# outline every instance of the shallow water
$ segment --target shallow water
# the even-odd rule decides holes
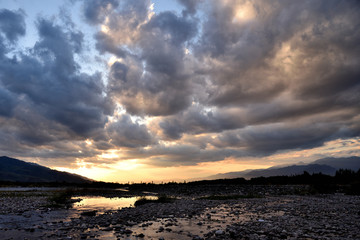
[[[76,197],[81,199],[82,200],[80,202],[76,202],[73,206],[73,208],[77,210],[84,211],[97,210],[98,212],[102,212],[114,210],[119,210],[126,207],[133,207],[135,202],[138,198],[139,197],[118,197],[110,198],[95,196],[97,197],[87,196]]]
[[[65,189],[67,188],[55,187],[0,187],[0,191],[7,192],[18,192],[35,191],[52,191]]]
[[[74,209],[80,211],[90,211],[95,210],[99,213],[103,213],[109,211],[119,210],[123,208],[132,207],[134,207],[134,202],[135,204],[136,200],[140,198],[140,196],[130,197],[115,197],[111,198],[98,196],[80,196],[72,199],[81,199],[81,201],[74,203],[73,208]],[[152,196],[146,196],[147,199],[156,199],[156,197]]]

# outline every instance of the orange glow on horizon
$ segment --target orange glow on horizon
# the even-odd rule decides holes
[[[201,162],[196,165],[167,167],[150,165],[150,159],[132,159],[119,161],[115,158],[119,158],[120,150],[111,150],[98,156],[99,160],[114,161],[110,163],[95,164],[94,161],[88,162],[82,159],[77,159],[76,168],[64,167],[54,167],[58,170],[77,174],[99,181],[126,183],[131,182],[163,182],[174,181],[179,182],[197,180],[213,175],[221,173],[244,171],[250,169],[260,169],[267,168],[278,165],[285,165],[296,164],[300,162],[307,163],[327,156],[342,157],[346,157],[346,151],[352,152],[356,151],[360,154],[360,138],[355,138],[346,140],[335,140],[327,142],[323,146],[312,149],[296,150],[285,152],[280,152],[267,157],[260,158],[250,157],[240,159],[230,158],[221,161],[207,162]]]

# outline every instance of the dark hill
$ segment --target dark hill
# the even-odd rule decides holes
[[[0,158],[0,181],[19,182],[56,182],[79,183],[88,183],[93,181],[80,175],[78,175],[59,171],[48,168],[34,163],[30,163],[16,159],[4,156]]]
[[[329,175],[335,175],[336,169],[330,166],[317,164],[311,164],[307,165],[295,165],[283,167],[276,168],[276,167],[265,169],[250,170],[238,172],[234,172],[218,174],[210,176],[206,179],[210,179],[233,178],[237,178],[242,177],[248,179],[256,177],[260,177],[281,176],[286,176],[297,175],[301,174],[305,171],[311,174],[316,173],[321,173]]]
[[[284,176],[297,175],[301,174],[306,171],[307,172],[311,174],[316,173],[322,173],[328,175],[335,175],[336,171],[336,169],[330,166],[325,165],[313,164],[310,164],[306,165],[294,165],[280,168],[276,168],[261,170],[254,170],[245,174],[244,174],[246,178],[250,178],[262,176],[262,177],[279,176]]]
[[[287,166],[276,166],[265,169],[250,170],[235,172],[222,173],[210,176],[204,179],[217,179],[234,178],[238,178],[242,177],[248,179],[256,177],[284,176],[298,175],[303,173],[305,171],[311,174],[316,173],[322,173],[328,175],[335,175],[336,171],[340,169],[347,169],[357,171],[360,169],[360,157],[354,156],[353,157],[341,158],[325,158],[317,160],[308,164],[295,165]]]
[[[359,170],[360,168],[360,157],[355,156],[344,158],[325,158],[317,160],[312,163],[317,164],[327,165],[333,167],[337,169],[349,169],[355,171]]]

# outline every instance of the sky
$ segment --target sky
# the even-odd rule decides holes
[[[360,1],[316,0],[311,1],[263,0],[68,0],[0,0],[0,154],[36,163],[59,170],[73,172],[96,180],[116,182],[181,181],[209,176],[214,174],[305,162],[327,157],[360,156]]]

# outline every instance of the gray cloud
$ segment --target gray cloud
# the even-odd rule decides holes
[[[126,115],[122,115],[118,121],[112,123],[107,127],[107,131],[111,139],[111,143],[118,147],[130,147],[128,148],[144,147],[155,143],[155,141],[148,131],[145,125],[134,122],[131,120],[130,116]]]
[[[170,12],[165,12],[154,16],[147,22],[141,26],[136,34],[137,38],[134,42],[136,47],[142,49],[136,56],[130,51],[126,54],[116,54],[126,56],[123,63],[115,63],[111,68],[109,82],[109,93],[121,103],[129,113],[140,115],[170,115],[185,109],[190,103],[191,91],[189,77],[184,65],[185,57],[185,44],[194,37],[197,30],[195,22],[176,15]],[[116,52],[121,45],[109,46],[109,44],[116,44],[116,41],[109,41],[110,35],[114,40],[119,33],[115,33],[107,36],[106,41],[98,42],[98,45],[107,46],[108,51]],[[143,12],[142,4],[140,10],[130,15],[130,19],[136,23],[141,20],[136,21],[138,12]],[[104,37],[96,39],[99,41],[106,39],[103,32]],[[123,19],[118,20],[118,24],[123,22]],[[110,24],[110,26],[114,25],[115,23]]]
[[[19,95],[24,94],[37,105],[34,110],[52,120],[61,123],[76,133],[87,137],[94,128],[102,128],[106,122],[106,118],[105,114],[111,114],[111,106],[107,100],[102,94],[104,87],[99,73],[92,75],[78,73],[78,66],[74,59],[75,52],[80,43],[78,38],[73,39],[73,35],[62,31],[61,28],[44,19],[39,19],[38,26],[40,39],[31,51],[32,55],[21,55],[19,60],[6,62],[0,64],[0,75],[2,80],[2,84],[9,90]]]
[[[183,43],[189,40],[194,37],[197,31],[196,23],[192,20],[182,17],[180,17],[171,12],[164,12],[158,14],[151,19],[144,27],[144,29],[153,33],[153,31],[161,31],[161,35],[166,35],[166,40],[171,42],[175,46],[180,47]]]
[[[126,56],[126,51],[124,50],[119,46],[118,46],[115,44],[113,39],[107,35],[101,32],[100,32],[95,35],[96,43],[96,47],[99,52],[103,54],[104,53],[109,52],[107,53],[111,53],[120,58]]]
[[[79,64],[75,61],[75,54],[81,54],[82,48],[83,34],[75,29],[65,28],[41,17],[37,22],[39,39],[31,50],[18,52],[11,58],[4,56],[0,64],[0,100],[1,104],[0,111],[1,124],[0,131],[3,138],[0,145],[2,151],[9,152],[19,149],[17,154],[36,152],[37,147],[42,146],[43,150],[52,149],[60,156],[61,149],[57,149],[57,143],[63,141],[74,141],[83,140],[88,137],[95,137],[101,128],[102,132],[107,120],[107,116],[112,114],[113,110],[112,102],[106,96],[101,73],[96,73],[92,75],[81,73]],[[7,11],[2,11],[2,17],[6,17],[6,23],[15,28],[12,34],[7,27],[0,29],[14,44],[18,36],[25,34],[23,22],[18,19],[19,13]],[[82,155],[75,149],[69,150],[71,144],[66,150],[72,156]]]
[[[300,121],[291,123],[278,123],[266,124],[255,127],[250,126],[241,129],[224,131],[216,135],[216,137],[208,136],[194,137],[190,136],[186,138],[187,144],[171,146],[161,146],[155,147],[149,150],[133,153],[132,157],[145,158],[151,164],[162,166],[170,166],[193,165],[202,162],[220,161],[229,158],[256,157],[264,157],[283,151],[309,149],[323,146],[324,143],[332,140],[356,137],[360,134],[360,126],[357,122],[334,118],[338,121],[328,121],[324,120],[317,123],[313,123]]]
[[[130,114],[164,116],[157,121],[163,138],[167,140],[181,140],[185,133],[184,141],[188,141],[204,149],[208,146],[236,148],[245,155],[262,155],[271,154],[277,151],[298,148],[302,149],[320,146],[329,140],[356,136],[357,132],[354,121],[344,119],[358,114],[358,98],[355,92],[359,88],[358,56],[357,45],[360,35],[356,24],[353,24],[359,16],[359,5],[353,1],[283,2],[245,1],[213,1],[205,7],[197,1],[180,1],[185,8],[182,17],[170,12],[165,12],[157,14],[137,28],[134,41],[126,42],[124,37],[115,31],[103,34],[103,38],[97,38],[98,44],[103,44],[103,51],[112,52],[125,60],[112,65],[110,73],[109,87],[112,97],[121,103]],[[212,138],[201,137],[202,144],[192,141],[188,137],[206,133],[218,134],[216,141]],[[115,18],[111,26],[123,26],[131,32],[135,30],[124,23],[124,16]],[[198,24],[191,16],[195,14],[198,7],[202,7],[203,17]],[[123,46],[138,47],[139,52],[116,53],[119,49],[124,50]],[[322,130],[316,135],[313,126],[305,127],[315,121]],[[129,18],[135,23],[140,10],[134,10]],[[263,126],[278,126],[275,132]],[[193,53],[187,57],[184,52],[185,47]],[[301,128],[290,123],[297,121]],[[290,139],[298,135],[297,141]]]
[[[197,134],[213,132],[221,132],[225,130],[238,128],[242,127],[244,123],[238,115],[232,114],[228,112],[223,112],[210,110],[206,111],[203,106],[198,105],[194,105],[186,111],[171,117],[165,118],[159,123],[160,128],[161,128],[166,136],[173,139],[180,139],[183,133],[193,134]]]
[[[20,36],[24,36],[26,31],[26,27],[24,19],[24,14],[22,10],[20,10],[16,11],[16,12],[5,9],[0,9],[0,29],[2,34],[4,34],[8,41],[12,42],[12,43],[16,41]]]
[[[360,125],[356,124],[352,126],[342,127],[342,125],[338,123],[328,122],[321,122],[312,124],[299,122],[283,124],[281,123],[275,124],[271,124],[259,126],[255,128],[248,127],[240,130],[230,131],[225,132],[219,135],[211,144],[218,148],[234,148],[234,147],[243,149],[248,155],[259,156],[272,154],[280,150],[297,149],[307,149],[322,146],[324,142],[345,137],[345,138],[357,136],[360,132]]]
[[[285,91],[294,90],[290,84],[294,80],[308,84],[313,89],[318,85],[329,87],[340,82],[341,77],[335,77],[333,73],[329,74],[333,80],[315,81],[309,81],[321,72],[321,68],[332,65],[331,58],[338,58],[339,64],[345,53],[344,48],[348,48],[358,41],[358,31],[353,23],[359,14],[358,5],[354,2],[329,1],[325,4],[321,1],[313,3],[307,2],[299,2],[293,3],[257,1],[253,2],[237,1],[233,2],[252,9],[254,19],[236,19],[236,9],[231,5],[225,5],[221,2],[215,1],[212,5],[208,14],[209,18],[203,23],[203,33],[200,38],[199,45],[195,48],[197,56],[209,61],[210,66],[208,71],[211,77],[212,83],[217,88],[209,88],[210,103],[222,106],[228,104],[237,105],[271,100]],[[280,68],[281,64],[273,66],[279,60],[275,55],[288,43],[292,51],[298,50],[298,55],[284,55],[282,61],[293,60],[293,64],[297,66],[299,73],[291,76]],[[334,72],[342,71],[346,64],[342,63],[334,67]],[[354,51],[349,57],[356,61],[357,55]],[[305,59],[316,64],[308,63],[304,64]],[[341,27],[343,34],[338,34]],[[341,38],[345,35],[350,38]],[[289,82],[289,78],[295,78]],[[358,10],[351,9],[353,7]]]
[[[7,89],[0,88],[0,116],[10,117],[12,115],[14,107],[16,106],[17,102],[16,96],[15,98],[12,93],[6,90]],[[1,88],[1,84],[0,86]]]
[[[167,146],[161,145],[157,145],[149,149],[135,150],[137,151],[132,150],[128,151],[124,155],[123,160],[132,159],[142,159],[141,162],[151,165],[159,166],[163,167],[178,166],[189,166],[194,165],[198,163],[205,162],[212,162],[219,161],[223,160],[228,157],[237,157],[246,156],[241,152],[234,149],[225,149],[205,150],[193,145],[183,144],[184,145]]]
[[[103,21],[108,13],[108,9],[111,8],[116,8],[119,4],[120,3],[116,0],[87,0],[89,1],[85,1],[84,8],[84,15],[86,20],[93,24],[96,24]]]
[[[331,140],[359,137],[360,77],[360,26],[360,4],[356,1],[325,0],[313,1],[299,1],[233,0],[225,1],[177,0],[184,7],[177,12],[151,12],[151,0],[141,1],[92,0],[83,2],[83,17],[91,26],[100,29],[94,36],[95,46],[101,58],[114,56],[103,73],[82,73],[82,63],[77,60],[87,49],[85,44],[86,38],[64,10],[60,18],[66,24],[41,18],[36,21],[39,39],[31,49],[17,51],[17,41],[26,33],[23,11],[0,10],[0,147],[2,151],[23,154],[27,151],[35,155],[91,158],[115,147],[124,150],[123,159],[146,158],[147,163],[163,166],[189,165],[207,161],[219,161],[229,157],[266,156],[279,152],[318,147]],[[88,138],[94,142],[89,149],[80,143]]]
[[[201,0],[176,0],[185,7],[185,10],[182,11],[183,15],[189,15],[187,14],[194,15],[197,11],[198,5],[203,1]]]
[[[357,25],[353,24],[360,15],[359,4],[353,1],[347,2],[336,1],[322,2],[271,3],[260,1],[251,2],[245,1],[236,1],[228,5],[214,0],[207,13],[208,18],[204,22],[198,45],[193,46],[195,56],[202,60],[204,64],[199,64],[199,73],[207,78],[203,87],[208,97],[199,99],[205,104],[198,107],[192,106],[184,111],[158,122],[165,136],[171,139],[180,139],[185,134],[219,133],[215,141],[209,137],[193,143],[203,147],[208,143],[220,148],[238,148],[245,154],[261,156],[274,153],[281,150],[313,148],[333,139],[353,137],[359,134],[355,116],[359,115],[358,106],[359,98],[355,93],[359,87],[359,54],[357,42],[360,35]],[[235,13],[234,3],[253,9],[253,19],[234,20]],[[184,141],[190,141],[188,136]],[[295,120],[298,124],[292,125]]]

